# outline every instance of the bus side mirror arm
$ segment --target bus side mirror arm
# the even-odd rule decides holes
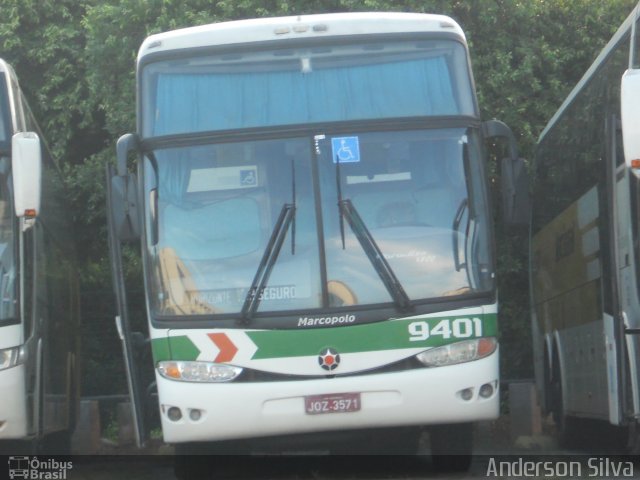
[[[482,123],[482,131],[485,139],[497,137],[505,138],[508,143],[508,157],[503,159],[500,166],[500,181],[502,205],[502,216],[505,223],[510,226],[528,226],[530,213],[529,178],[525,160],[519,157],[516,139],[511,129],[503,122],[496,120],[492,120]]]
[[[128,154],[139,149],[139,140],[135,134],[125,134],[118,140],[116,150],[117,157],[116,166],[116,175],[110,174],[108,179],[110,192],[109,207],[112,218],[112,227],[117,238],[123,242],[136,240],[140,238],[140,217],[138,205],[137,184],[136,174],[128,173],[127,164]]]

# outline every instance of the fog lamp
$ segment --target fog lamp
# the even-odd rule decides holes
[[[460,392],[460,396],[463,400],[468,401],[472,399],[473,397],[473,388],[466,388]]]
[[[170,407],[168,410],[167,415],[170,420],[175,422],[178,421],[182,418],[182,414],[181,410],[177,407]]]
[[[479,391],[479,395],[483,398],[488,398],[492,396],[494,392],[494,388],[492,384],[488,383],[481,386]]]

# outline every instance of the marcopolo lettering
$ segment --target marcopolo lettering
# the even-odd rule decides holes
[[[334,325],[347,324],[354,323],[356,319],[356,315],[341,315],[343,316],[321,317],[299,317],[298,326],[301,327],[319,326]]]

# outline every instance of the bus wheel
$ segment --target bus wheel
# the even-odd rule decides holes
[[[460,424],[451,424],[437,425],[430,427],[429,431],[430,435],[431,453],[432,462],[435,470],[441,472],[462,472],[468,470],[471,464],[473,443],[473,423],[462,423]]]

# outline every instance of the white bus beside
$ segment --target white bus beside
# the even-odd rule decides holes
[[[0,451],[14,453],[15,449],[29,446],[28,451],[37,452],[37,447],[45,446],[45,453],[68,452],[76,415],[79,390],[78,348],[79,344],[79,300],[73,236],[69,225],[71,216],[66,208],[63,181],[59,170],[49,153],[11,67],[0,59],[0,412]]]
[[[543,410],[553,414],[562,441],[569,443],[579,419],[593,419],[629,429],[631,442],[637,444],[637,422],[640,417],[640,200],[639,162],[640,112],[640,88],[638,70],[638,7],[613,36],[541,134],[536,154],[531,235],[531,289],[535,376]]]
[[[481,123],[465,36],[453,19],[435,15],[399,13],[350,13],[244,20],[184,29],[151,36],[140,47],[137,62],[137,131],[118,140],[118,169],[110,178],[112,258],[119,301],[118,324],[123,340],[140,441],[145,441],[144,390],[136,364],[137,348],[127,312],[120,243],[141,236],[150,336],[164,440],[177,444],[379,428],[404,428],[405,439],[417,444],[418,433],[429,427],[435,459],[444,462],[451,451],[463,455],[462,466],[470,459],[472,422],[496,418],[499,410],[499,388],[495,262],[484,141],[488,137],[507,136],[510,155],[503,163],[503,178],[514,178],[504,204],[513,217],[519,205],[513,190],[523,171],[511,131],[499,121]],[[137,176],[127,171],[128,152],[136,153]]]

